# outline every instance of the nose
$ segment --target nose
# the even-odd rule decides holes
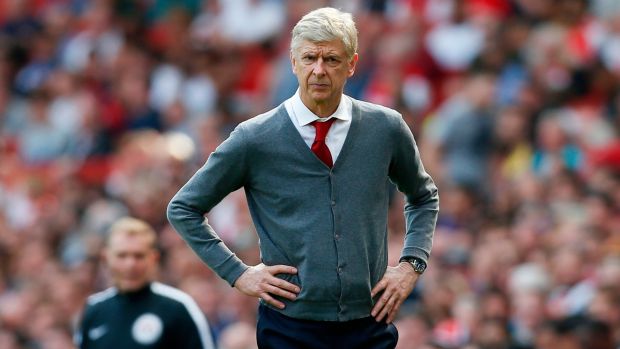
[[[319,76],[325,75],[324,62],[321,56],[316,61],[313,68],[313,74]]]
[[[139,262],[137,258],[129,257],[127,257],[123,259],[123,267],[126,269],[131,269],[135,268],[138,263]]]

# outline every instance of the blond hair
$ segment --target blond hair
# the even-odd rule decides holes
[[[157,235],[155,231],[149,224],[142,220],[131,217],[123,217],[118,220],[110,227],[108,236],[107,241],[108,246],[113,237],[118,235],[135,236],[147,236],[151,242],[151,247],[156,248]]]

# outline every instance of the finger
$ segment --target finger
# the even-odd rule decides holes
[[[290,291],[288,292],[299,293],[300,292],[300,288],[296,285],[287,281],[280,279],[276,277],[272,277],[274,278],[270,280],[269,284],[285,290]]]
[[[385,304],[382,309],[378,316],[376,317],[376,321],[380,322],[381,321],[389,314],[392,309],[394,305],[394,297],[391,297]]]
[[[390,295],[385,292],[384,293],[379,299],[373,308],[371,312],[371,316],[375,317],[383,310],[390,298]]]
[[[285,306],[285,304],[277,300],[267,293],[261,293],[260,298],[264,301],[280,309],[283,309]]]
[[[383,290],[387,287],[387,281],[384,279],[383,279],[378,283],[377,283],[373,289],[371,291],[371,297],[373,297],[374,298],[376,294]]]
[[[268,270],[272,275],[281,274],[279,273],[290,274],[296,274],[298,270],[294,267],[285,265],[272,265],[274,266],[269,266],[265,269]]]
[[[389,324],[393,322],[397,315],[399,311],[401,304],[402,306],[403,300],[401,299],[397,299],[399,300],[396,300],[394,305],[390,311],[389,311],[387,320],[385,321]]]
[[[289,292],[287,291],[272,285],[268,285],[266,288],[268,293],[286,298],[290,300],[295,300],[297,295],[295,293]]]

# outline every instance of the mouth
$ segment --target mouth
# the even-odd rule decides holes
[[[328,88],[329,86],[328,84],[324,83],[311,83],[309,84],[311,87],[323,89],[324,88]]]

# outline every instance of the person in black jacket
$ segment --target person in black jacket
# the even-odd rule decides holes
[[[111,227],[103,256],[109,269],[114,286],[88,297],[79,327],[74,338],[76,346],[81,349],[124,349],[141,348],[210,349],[215,348],[206,318],[192,298],[179,289],[153,281],[159,260],[159,253],[156,247],[156,233],[146,222],[132,218],[122,218]]]

